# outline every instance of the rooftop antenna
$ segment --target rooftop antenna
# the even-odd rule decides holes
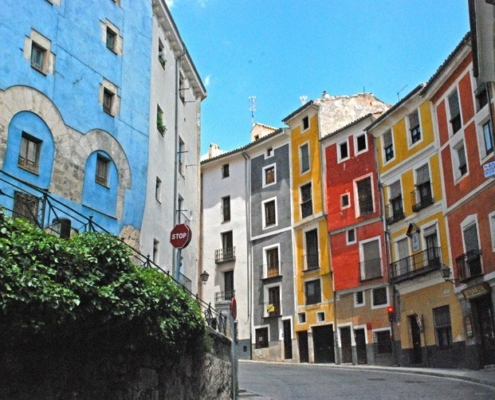
[[[300,102],[301,106],[305,104],[306,104],[308,97],[307,95],[303,95],[299,97]]]
[[[397,92],[398,100],[399,102],[400,100],[400,93],[408,86],[407,83],[404,87]]]
[[[256,96],[250,96],[249,99],[249,104],[250,102],[249,109],[251,112],[251,118],[252,126],[254,126],[254,113],[256,110]]]

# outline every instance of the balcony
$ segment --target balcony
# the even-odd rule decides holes
[[[235,247],[226,247],[228,248],[224,248],[216,250],[215,251],[215,263],[218,264],[231,261],[235,261]]]
[[[316,255],[307,255],[303,258],[305,258],[305,271],[309,271],[318,269],[319,267],[319,258],[318,254],[314,254]]]
[[[433,247],[405,258],[399,260],[391,264],[390,275],[390,283],[397,283],[425,275],[433,271],[439,270],[441,267],[441,247]]]
[[[399,221],[405,218],[405,216],[402,205],[402,200],[399,204],[392,202],[388,205],[385,207],[386,217],[386,223],[389,225]]]
[[[270,317],[280,317],[281,315],[280,301],[278,299],[277,301],[267,302],[269,303],[264,303],[265,314],[264,315],[265,318]]]
[[[417,189],[411,192],[412,202],[412,208],[413,212],[418,212],[423,209],[433,204],[434,200],[432,195],[431,186],[429,182],[424,184],[419,185]]]
[[[230,291],[216,292],[215,295],[215,301],[216,303],[221,302],[231,301],[231,299],[235,297],[235,290],[228,290]]]
[[[460,282],[465,282],[471,279],[482,275],[481,250],[475,249],[467,252],[456,258],[457,276]]]
[[[378,259],[373,259],[364,261],[360,263],[361,281],[379,278],[382,276],[381,263],[381,258],[376,258]]]
[[[262,278],[260,279],[268,279],[281,277],[281,272],[280,274],[281,268],[281,262],[276,262],[278,263],[265,264],[260,266],[261,270]]]

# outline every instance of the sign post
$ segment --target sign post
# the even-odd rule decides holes
[[[235,297],[231,298],[230,309],[231,332],[232,338],[232,397],[234,400],[237,399],[238,385],[238,381],[237,376],[238,372],[237,361],[237,333],[236,329],[237,327],[236,323],[237,313],[237,305]]]
[[[191,240],[192,236],[192,232],[189,226],[185,224],[177,224],[172,230],[170,236],[170,242],[177,251],[176,267],[174,273],[174,277],[176,281],[180,282],[180,276],[181,258],[182,260],[181,252],[183,248],[187,247]]]

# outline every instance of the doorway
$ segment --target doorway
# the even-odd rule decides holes
[[[357,363],[360,364],[367,364],[366,340],[366,333],[365,329],[360,328],[362,329],[357,329],[354,331],[355,335],[356,346],[357,354]]]
[[[411,361],[410,359],[411,364],[422,364],[422,359],[421,336],[421,330],[418,321],[418,314],[413,315],[409,316],[410,326],[412,338],[412,342],[413,346],[411,354]]]
[[[493,315],[492,303],[490,295],[486,295],[471,301],[474,307],[478,330],[479,334],[478,338],[481,345],[481,361],[483,366],[495,364],[495,333]]]
[[[341,349],[342,355],[342,363],[351,363],[352,361],[352,350],[351,335],[351,331],[350,327],[343,327],[341,328],[340,329]]]
[[[323,326],[312,327],[313,333],[314,353],[314,357],[315,363],[335,363],[334,342],[334,334],[332,325],[323,325]]]
[[[298,338],[298,342],[299,354],[300,362],[303,363],[303,362],[308,363],[309,361],[308,340],[308,335],[307,331],[302,331],[297,334]]]
[[[284,349],[284,358],[287,359],[292,359],[292,340],[291,336],[292,332],[291,325],[291,320],[283,320],[283,327]]]

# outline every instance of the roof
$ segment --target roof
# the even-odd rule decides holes
[[[371,117],[374,115],[371,113],[369,113],[355,120],[340,128],[335,131],[328,134],[322,137],[320,140],[321,141],[329,137],[337,134],[358,123],[361,122],[367,118]]]
[[[296,115],[301,112],[305,109],[308,108],[314,104],[314,102],[315,101],[311,100],[300,107],[283,119],[282,122],[287,123],[285,122],[291,119]]]

